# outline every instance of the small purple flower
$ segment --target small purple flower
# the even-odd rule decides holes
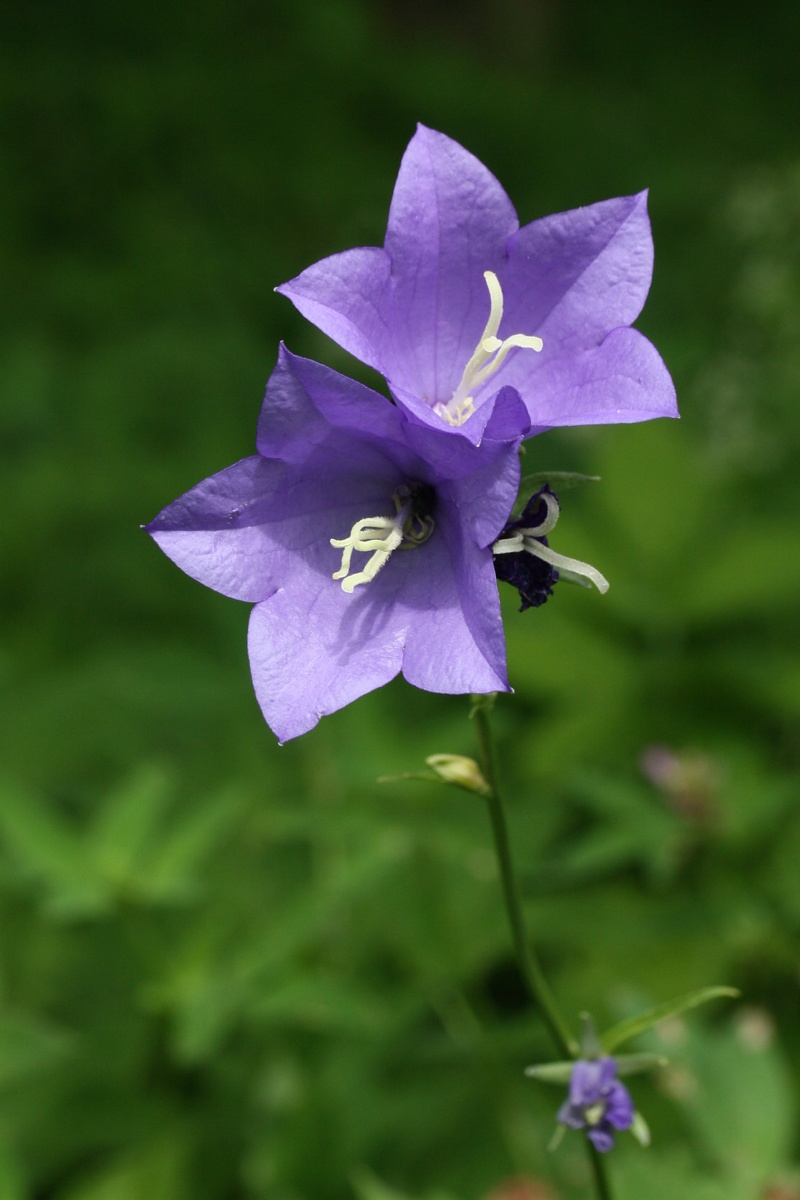
[[[403,157],[392,200],[384,246],[355,248],[323,259],[277,289],[332,339],[385,376],[396,399],[414,420],[438,428],[458,428],[471,442],[479,443],[491,414],[491,399],[503,385],[517,389],[530,413],[532,435],[554,426],[631,422],[677,414],[674,386],[653,344],[629,327],[641,311],[651,282],[653,250],[645,193],[601,202],[538,220],[520,228],[516,212],[498,180],[469,152],[441,133],[419,126]]]
[[[606,1056],[598,1059],[576,1061],[570,1078],[569,1097],[558,1113],[558,1122],[575,1129],[585,1129],[588,1137],[598,1151],[607,1152],[614,1146],[614,1130],[627,1130],[634,1124],[634,1107],[627,1089],[616,1077],[617,1068],[614,1058]]]
[[[504,639],[492,549],[512,508],[519,482],[519,444],[530,428],[527,413],[513,388],[498,393],[480,446],[404,419],[402,412],[374,391],[282,348],[268,385],[257,430],[257,453],[208,478],[166,508],[146,528],[167,555],[190,576],[226,595],[254,603],[249,630],[249,653],[255,691],[267,721],[281,742],[306,732],[325,716],[402,673],[414,686],[440,693],[483,693],[508,689]]]

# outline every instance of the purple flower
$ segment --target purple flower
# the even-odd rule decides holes
[[[537,220],[521,228],[514,208],[496,178],[469,152],[441,133],[419,126],[403,157],[390,209],[384,248],[362,247],[325,258],[277,289],[325,333],[386,378],[395,398],[416,421],[436,427],[456,427],[477,445],[492,413],[488,402],[501,386],[514,386],[529,409],[532,435],[551,427],[638,421],[677,414],[674,386],[653,344],[629,327],[641,310],[651,283],[653,250],[645,193],[606,201]]]
[[[529,428],[528,416],[514,389],[503,389],[495,400],[480,449],[447,433],[405,420],[400,410],[378,394],[317,363],[294,356],[282,347],[276,368],[269,381],[257,429],[257,453],[210,477],[163,510],[146,529],[170,558],[188,574],[225,595],[255,603],[249,627],[249,655],[256,694],[267,721],[281,742],[308,731],[319,719],[402,673],[411,684],[436,693],[508,691],[504,641],[492,548],[512,508],[519,481],[518,444]]]
[[[634,1124],[634,1107],[627,1089],[616,1077],[617,1066],[614,1059],[608,1056],[592,1060],[578,1060],[573,1068],[570,1080],[569,1097],[558,1113],[558,1122],[575,1129],[586,1129],[588,1138],[599,1152],[606,1152],[612,1149],[614,1144],[614,1130],[626,1130]]]

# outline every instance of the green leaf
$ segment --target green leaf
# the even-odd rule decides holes
[[[543,1082],[563,1085],[569,1082],[575,1063],[571,1061],[560,1061],[551,1063],[530,1066],[525,1069],[525,1075]]]
[[[693,991],[645,1011],[614,1026],[603,1034],[601,1039],[604,1050],[610,1053],[618,1046],[648,1030],[661,1021],[718,998],[736,998],[741,994],[737,989],[724,986],[714,986]]]
[[[554,490],[562,491],[571,489],[591,482],[600,482],[601,476],[588,475],[576,472],[560,471],[539,471],[524,476],[520,482],[520,492],[534,492],[545,484],[549,484]]]

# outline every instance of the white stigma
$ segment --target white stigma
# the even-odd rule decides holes
[[[342,580],[342,589],[350,595],[358,585],[372,581],[389,560],[395,550],[410,548],[423,544],[433,531],[434,523],[432,517],[419,515],[413,511],[413,505],[407,488],[401,486],[393,495],[396,513],[393,517],[379,516],[360,519],[352,527],[349,535],[342,539],[330,539],[331,546],[342,550],[341,566],[331,577],[336,580]],[[368,553],[370,557],[360,572],[350,575],[351,560],[354,551]]]
[[[527,552],[555,567],[563,578],[588,588],[592,583],[601,594],[607,593],[610,585],[603,575],[588,563],[559,554],[538,540],[552,531],[558,521],[560,510],[556,498],[544,491],[539,498],[545,503],[547,512],[538,526],[519,529],[493,543],[493,555]]]
[[[517,347],[541,352],[543,341],[537,336],[517,333],[501,340],[497,335],[502,318],[504,305],[501,285],[495,273],[487,270],[484,274],[490,298],[490,312],[488,320],[476,347],[465,368],[460,381],[448,403],[439,402],[433,406],[435,412],[452,426],[460,426],[475,411],[474,394],[501,366],[510,351]]]
[[[351,594],[356,586],[371,581],[388,561],[392,553],[402,544],[404,515],[400,513],[393,517],[370,517],[357,521],[353,526],[348,537],[343,539],[330,539],[331,546],[343,549],[341,568],[332,575],[332,579],[342,579],[342,590]],[[354,551],[370,553],[370,557],[362,571],[353,575],[349,574],[352,555]]]

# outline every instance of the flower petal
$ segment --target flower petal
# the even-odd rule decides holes
[[[653,260],[652,234],[647,211],[647,192],[609,200],[534,221],[520,230],[510,241],[508,263],[499,276],[505,296],[504,330],[535,333],[543,337],[547,353],[580,350],[596,344],[614,327],[631,324],[640,313],[651,284]],[[519,387],[518,377],[530,374],[537,360],[519,353],[509,359],[502,381]]]
[[[268,383],[258,424],[257,445],[262,456],[298,463],[304,462],[316,447],[325,443],[329,444],[332,464],[337,460],[332,448],[338,443],[345,454],[355,446],[362,447],[365,470],[372,455],[391,461],[401,470],[410,470],[414,457],[409,453],[402,415],[387,398],[323,365],[293,354],[281,344],[277,364]]]
[[[483,554],[482,566],[454,567],[448,540],[443,535],[439,520],[433,538],[413,551],[395,553],[386,568],[367,585],[348,594],[328,575],[323,575],[309,562],[295,561],[286,583],[252,611],[248,643],[254,687],[265,718],[281,742],[313,729],[319,720],[393,678],[401,670],[410,683],[430,691],[458,694],[474,691],[506,690],[502,629],[490,555],[473,548],[473,555]],[[493,616],[500,638],[489,627],[488,612]]]
[[[402,664],[404,627],[392,621],[392,611],[370,602],[370,596],[347,595],[333,581],[297,564],[287,584],[253,609],[249,625],[248,648],[255,692],[265,718],[281,743],[312,729],[320,719],[394,678]]]
[[[477,158],[445,135],[420,125],[403,156],[393,195],[384,245],[392,260],[392,295],[393,361],[386,363],[391,381],[433,402],[450,399],[489,315],[484,270],[493,268],[504,253],[507,240],[519,229],[515,210],[499,181]]]
[[[587,1129],[587,1135],[589,1139],[600,1153],[606,1153],[613,1149],[614,1145],[614,1139],[612,1133],[601,1125],[593,1128]]]
[[[525,398],[534,426],[548,427],[636,422],[654,418],[678,416],[675,388],[663,361],[653,345],[637,331],[629,328],[618,328],[611,331],[600,345],[583,353],[549,359],[540,366]]]
[[[275,290],[290,299],[302,314],[336,342],[360,360],[381,371],[392,336],[385,305],[391,267],[391,258],[382,248],[364,247],[341,252],[321,260]]]
[[[632,1126],[634,1119],[634,1106],[630,1095],[627,1089],[622,1083],[615,1081],[607,1091],[607,1105],[604,1120],[617,1129],[624,1130]]]
[[[273,561],[273,547],[262,522],[285,479],[286,468],[282,464],[269,462],[257,455],[245,459],[206,479],[165,508],[154,520],[144,527],[162,549],[184,572],[208,586],[232,598],[252,601],[263,599],[275,587],[281,564]]]

